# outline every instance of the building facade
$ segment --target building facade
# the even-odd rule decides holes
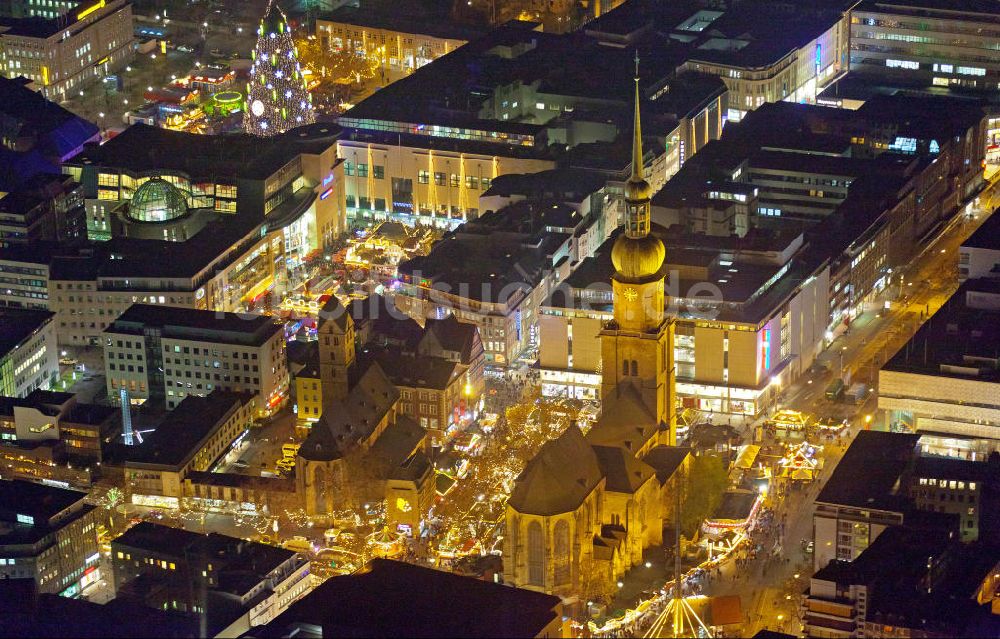
[[[728,31],[732,36],[712,37],[692,52],[681,68],[718,76],[725,82],[729,92],[729,102],[725,119],[734,122],[739,121],[749,112],[768,102],[786,101],[812,103],[823,87],[847,72],[850,34],[849,15],[845,12],[837,15],[832,12],[822,19],[797,18],[788,14],[770,16],[771,28],[782,26],[790,32],[806,35],[804,44],[794,43],[777,34],[768,34],[775,41],[772,47],[757,45],[742,38],[743,31]],[[703,10],[675,29],[687,32],[700,32],[723,15],[719,11]]]
[[[79,185],[66,176],[42,174],[29,180],[19,188],[0,198],[0,248],[8,247],[15,244],[36,243],[40,241],[78,241],[86,236],[82,191]]]
[[[316,35],[323,47],[338,53],[352,53],[377,64],[376,78],[384,84],[388,84],[406,76],[437,58],[451,52],[479,35],[479,31],[473,28],[454,24],[444,20],[426,19],[422,20],[415,16],[412,20],[393,15],[377,15],[351,7],[342,7],[325,17],[316,19]]]
[[[204,397],[188,396],[150,433],[144,437],[134,436],[132,443],[125,441],[127,448],[124,464],[124,478],[133,504],[157,508],[180,509],[184,495],[184,483],[189,473],[212,470],[223,455],[228,452],[235,441],[250,428],[257,412],[256,399],[251,395],[216,390]]]
[[[33,579],[39,592],[75,597],[85,588],[101,579],[100,557],[97,541],[97,510],[84,502],[87,493],[18,480],[0,480],[0,519],[5,525],[0,537],[0,579]]]
[[[945,305],[924,324],[907,344],[880,369],[878,376],[878,406],[890,430],[921,433],[921,445],[927,453],[982,461],[1000,448],[1000,377],[994,364],[996,344],[1000,336],[997,331],[997,319],[1000,315],[1000,282],[992,278],[966,281]]]
[[[145,522],[137,525],[111,542],[111,551],[115,587],[120,592],[130,592],[130,584],[140,577],[153,578],[166,586],[143,599],[146,606],[206,614],[209,631],[223,636],[236,636],[269,622],[284,611],[289,605],[311,590],[310,562],[293,551],[213,533],[204,535]],[[228,580],[228,576],[235,573],[241,575],[240,580]]]
[[[484,152],[483,145],[468,145],[469,151],[463,150],[461,140],[451,148],[435,149],[431,140],[421,136],[407,136],[408,144],[399,144],[391,136],[369,142],[359,135],[357,139],[342,139],[338,141],[338,156],[344,159],[344,179],[347,214],[355,225],[389,217],[411,223],[426,224],[441,228],[452,228],[479,215],[479,198],[497,176],[506,173],[528,173],[552,168],[555,164],[550,160],[533,157],[514,147],[497,144],[491,152]],[[345,116],[341,121],[344,126],[350,126],[353,121]]]
[[[48,7],[44,10],[30,8],[25,18],[0,18],[0,69],[7,78],[22,76],[30,79],[36,88],[48,98],[61,101],[93,82],[123,69],[134,57],[134,24],[131,3],[126,0],[98,0],[91,3],[73,4],[72,8],[61,6]],[[59,16],[44,15],[58,8]]]
[[[283,329],[266,316],[245,317],[165,306],[136,304],[120,315],[103,333],[108,398],[116,403],[124,390],[134,404],[152,397],[164,399],[168,409],[175,408],[186,396],[205,396],[216,390],[251,393],[261,414],[270,414],[288,398],[288,378]]]
[[[1000,18],[994,13],[971,6],[958,10],[947,3],[910,3],[898,0],[888,2],[869,0],[856,5],[850,12],[850,66],[852,71],[892,81],[947,87],[951,86],[987,90],[1000,89],[1000,64],[995,53],[1000,45]]]
[[[0,311],[0,333],[4,336],[0,343],[0,394],[9,397],[24,397],[36,389],[47,389],[54,384],[58,376],[58,350],[55,337],[53,314],[48,311],[7,308]]]

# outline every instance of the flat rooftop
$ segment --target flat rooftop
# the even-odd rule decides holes
[[[51,518],[82,500],[86,497],[86,493],[74,490],[60,488],[23,480],[0,480],[0,519],[7,521],[16,521],[15,514],[22,514],[34,517],[37,525],[43,525]]]
[[[497,584],[420,566],[384,559],[374,559],[359,573],[330,578],[290,607],[272,622],[258,631],[260,637],[284,636],[290,626],[307,623],[322,627],[325,632],[341,636],[477,637],[520,637],[535,636],[556,619],[561,604],[558,597]],[[444,608],[461,613],[442,614]]]
[[[986,21],[1000,24],[1000,15],[997,11],[997,4],[991,0],[865,0],[854,10],[868,12],[883,12],[891,14],[902,14],[944,17],[955,20],[978,22]]]
[[[254,586],[271,571],[295,555],[294,551],[216,533],[202,534],[149,522],[140,522],[112,541],[113,546],[127,547],[172,556],[211,558],[219,575],[219,583],[212,589],[243,595],[247,587]]]
[[[518,240],[496,240],[484,242],[482,237],[460,239],[461,227],[435,244],[430,254],[399,263],[399,273],[413,279],[418,278],[450,285],[450,292],[475,301],[500,304],[506,303],[519,289],[526,290],[537,285],[546,269],[552,266],[547,262],[544,250],[533,247],[526,247]],[[551,234],[545,238],[547,242],[555,241],[560,234]]]
[[[255,137],[247,134],[202,135],[172,130],[136,123],[101,145],[89,145],[69,163],[74,166],[90,165],[120,169],[136,173],[174,170],[188,173],[194,178],[235,179],[265,179],[302,153],[318,154],[334,145],[340,132],[338,125],[327,123],[318,123],[292,129],[280,135],[266,138]]]
[[[161,305],[153,305],[137,303],[129,307],[106,329],[105,333],[142,335],[146,328],[161,328],[162,337],[253,346],[261,346],[283,329],[270,316],[230,313]]]
[[[1000,280],[980,279],[966,281],[941,308],[924,323],[907,343],[883,366],[881,370],[1000,384],[1000,369],[997,364],[1000,351]],[[979,304],[975,300],[992,300],[991,303]]]
[[[894,509],[901,506],[900,499],[892,493],[902,474],[912,465],[920,435],[874,431],[860,431],[853,441],[816,499],[817,502],[851,507],[881,509]]]
[[[74,490],[59,488],[29,481],[2,479],[0,485],[0,547],[33,544],[38,543],[48,534],[93,510],[93,506],[80,503],[86,498],[86,493]],[[71,517],[56,520],[54,526],[50,526],[50,521],[62,512],[75,507],[76,509]],[[25,520],[25,516],[32,519]]]
[[[62,246],[42,242],[35,253],[27,247],[0,249],[0,260],[17,261],[49,265],[49,280],[81,280],[103,278],[121,278],[114,284],[118,289],[128,279],[137,290],[148,290],[142,278],[187,279],[203,274],[210,267],[221,269],[227,266],[260,238],[261,219],[256,219],[251,215],[227,215],[211,221],[191,239],[181,242],[120,237],[105,241],[89,242],[79,247]]]
[[[962,247],[1000,251],[1000,214],[991,214],[975,232],[962,243]]]
[[[246,394],[215,390],[207,396],[188,395],[158,424],[153,432],[145,435],[143,443],[132,446],[120,446],[126,464],[145,464],[170,467],[181,466],[198,453],[200,445],[219,425],[229,412],[250,399]]]
[[[171,555],[183,553],[184,549],[201,540],[203,535],[182,529],[144,521],[128,529],[125,533],[111,541],[114,545],[141,549]]]
[[[52,312],[41,310],[4,307],[0,311],[0,357],[5,356],[29,338],[34,332],[42,327],[56,315]]]

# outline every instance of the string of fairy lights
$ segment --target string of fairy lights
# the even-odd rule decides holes
[[[271,0],[258,30],[258,38],[252,54],[252,60],[245,104],[244,129],[249,134],[259,136],[270,136],[279,134],[289,129],[315,122],[315,113],[285,14],[275,3]]]

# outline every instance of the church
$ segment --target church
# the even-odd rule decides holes
[[[602,415],[586,435],[573,424],[558,438],[546,443],[517,479],[507,506],[503,554],[505,583],[570,598],[612,592],[616,581],[629,569],[642,563],[644,549],[661,544],[663,519],[672,490],[670,480],[687,457],[687,449],[676,449],[675,374],[673,358],[674,320],[665,314],[664,270],[665,250],[663,243],[650,234],[651,187],[644,178],[639,103],[639,84],[636,76],[632,172],[625,186],[626,220],[612,248],[614,315],[600,333],[604,366],[602,374]]]

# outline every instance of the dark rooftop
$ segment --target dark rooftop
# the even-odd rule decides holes
[[[931,456],[919,456],[916,461],[912,474],[917,477],[960,480],[976,482],[991,479],[1000,479],[1000,457],[991,457],[986,460],[976,461],[951,457]]]
[[[881,370],[1000,384],[1000,368],[997,363],[1000,358],[1000,280],[978,279],[965,281],[945,304],[921,326],[911,339],[883,366]]]
[[[502,234],[515,234],[527,236],[537,242],[543,234],[551,233],[558,229],[571,234],[584,222],[584,218],[573,207],[552,199],[521,199],[513,202],[498,210],[486,212],[478,218],[465,224],[458,233],[467,234],[482,234],[498,237]]]
[[[435,244],[430,254],[414,258],[399,264],[399,273],[414,280],[418,276],[431,282],[450,285],[452,293],[477,301],[500,304],[506,303],[516,292],[537,285],[547,267],[552,265],[546,262],[545,252],[538,248],[525,246],[518,241],[513,239],[484,242],[482,238],[460,239],[462,226],[456,231]],[[546,236],[546,241],[556,238],[557,234]]]
[[[12,522],[16,522],[16,514],[22,514],[34,517],[36,526],[45,526],[49,520],[86,497],[86,493],[20,480],[0,480],[0,520]]]
[[[0,397],[0,415],[13,416],[15,406],[32,407],[46,414],[55,416],[61,408],[77,396],[73,393],[36,389],[23,398],[7,397]],[[73,403],[63,416],[64,421],[70,423],[93,425],[99,425],[103,424],[116,413],[117,409],[111,406],[85,403]]]
[[[873,509],[895,509],[902,505],[894,492],[897,482],[913,461],[920,435],[874,431],[860,431],[838,464],[817,498],[816,502]]]
[[[604,188],[607,180],[606,176],[589,171],[569,168],[558,168],[529,174],[506,173],[495,177],[489,189],[480,197],[522,195],[528,197],[547,197],[563,201],[579,201]]]
[[[205,439],[219,427],[221,422],[228,414],[251,399],[248,395],[224,391],[216,389],[206,396],[187,395],[165,418],[153,431],[144,437],[143,443],[133,446],[120,446],[126,463],[174,467],[183,465],[199,451]]]
[[[855,10],[860,11],[885,12],[892,14],[914,14],[928,16],[945,16],[950,20],[986,21],[1000,24],[1000,15],[998,15],[996,3],[991,0],[866,0]]]
[[[1000,215],[990,215],[975,232],[962,243],[962,247],[1000,251]]]
[[[669,480],[674,474],[691,452],[691,448],[687,447],[659,445],[653,448],[641,459],[655,470],[657,477],[661,484]]]
[[[106,333],[142,335],[147,328],[161,328],[162,337],[259,346],[265,343],[283,329],[269,316],[228,313],[179,307],[136,303],[130,306],[106,329]]]
[[[8,307],[0,308],[0,357],[4,357],[30,337],[33,333],[41,328],[56,315],[50,311],[27,309],[19,309]]]
[[[535,457],[530,460],[517,478],[509,500],[510,506],[520,513],[546,516],[576,510],[598,485],[605,476],[594,448],[576,425],[571,425],[557,438],[546,442]]]
[[[322,627],[324,636],[488,637],[535,637],[559,617],[560,605],[558,597],[506,586],[423,567],[385,559],[373,559],[362,572],[331,578],[294,604],[268,625],[255,631],[257,636],[266,637],[287,636],[289,629],[303,623]]]
[[[177,558],[187,563],[187,569],[198,570],[202,561],[211,561],[217,576],[217,582],[211,586],[211,590],[243,597],[269,577],[270,573],[295,556],[295,551],[216,533],[201,534],[148,522],[140,522],[112,541],[112,548],[130,548]],[[209,610],[209,617],[213,617],[213,611]],[[163,577],[156,575],[157,582]]]
[[[438,390],[446,389],[458,372],[456,362],[436,357],[403,353],[396,347],[381,347],[373,345],[363,348],[358,354],[359,360],[366,359],[376,360],[395,385],[399,387],[427,388]]]
[[[169,555],[182,554],[184,550],[202,539],[203,535],[182,529],[144,521],[128,529],[125,533],[111,541],[116,546],[136,548]]]
[[[296,128],[274,137],[262,138],[245,134],[219,135],[202,135],[171,130],[138,123],[131,126],[101,145],[88,145],[82,153],[73,160],[72,164],[115,167],[134,172],[173,170],[184,171],[194,178],[265,179],[301,153],[317,154],[331,147],[340,133],[340,128],[331,123],[319,123]]]
[[[96,140],[99,133],[98,127],[44,97],[41,93],[32,90],[27,87],[23,78],[11,79],[0,77],[0,94],[4,98],[0,103],[0,112],[10,120],[4,126],[11,127],[17,132],[17,137],[33,140],[32,148],[40,152],[42,156],[59,160],[63,159],[87,142]],[[4,22],[0,18],[0,26]]]
[[[391,344],[409,351],[414,349],[422,334],[423,330],[416,321],[396,307],[393,298],[378,294],[373,294],[364,299],[353,299],[347,308],[347,312],[360,330],[362,326],[367,328],[369,341],[379,345]]]
[[[990,612],[990,604],[980,605],[976,597],[979,587],[1000,562],[1000,548],[990,543],[960,544],[949,527],[916,527],[905,525],[890,527],[880,534],[854,562],[833,561],[814,575],[814,579],[836,582],[844,586],[851,584],[864,585],[868,588],[867,615],[870,622],[917,629],[936,636],[995,636],[1000,624]],[[993,628],[984,634],[967,631],[968,628]]]
[[[82,599],[37,592],[37,587],[33,579],[2,579],[0,583],[0,615],[3,619],[2,635],[13,637],[38,637],[103,639],[116,638],[191,638],[199,636],[197,619],[175,611],[165,611],[149,608],[137,614],[133,604],[124,600],[114,599],[103,605]]]
[[[481,348],[475,350],[478,327],[474,324],[459,321],[453,314],[443,319],[427,319],[425,326],[425,334],[421,344],[430,346],[429,339],[433,338],[443,350],[459,353],[459,359],[464,364],[471,364],[474,357],[482,352]]]
[[[627,449],[617,446],[594,445],[593,449],[606,480],[605,488],[609,491],[629,494],[633,494],[651,477],[655,474],[655,470],[650,466],[642,461],[638,460]]]

